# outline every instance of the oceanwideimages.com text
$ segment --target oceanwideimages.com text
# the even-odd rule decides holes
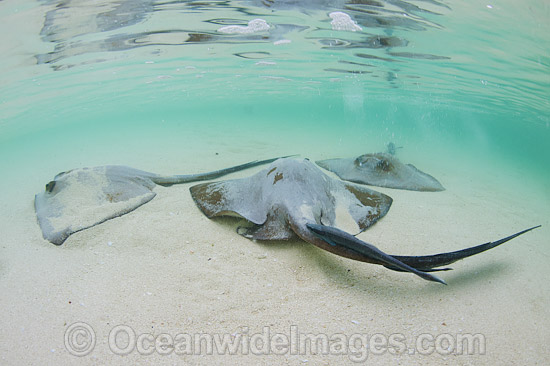
[[[351,334],[337,333],[330,334],[324,333],[301,332],[296,325],[290,326],[287,332],[275,332],[268,326],[263,327],[261,332],[251,332],[249,328],[244,326],[234,333],[193,333],[181,332],[172,334],[166,333],[155,334],[146,332],[140,334],[128,325],[117,325],[110,330],[107,343],[110,352],[120,356],[135,353],[146,356],[151,354],[168,355],[317,355],[347,356],[351,362],[364,362],[371,356],[390,354],[429,355],[435,353],[441,355],[483,355],[486,351],[486,340],[483,334],[455,333],[457,334],[445,333],[438,334],[422,333],[409,340],[403,333],[384,334],[380,333],[355,333]],[[88,323],[79,322],[69,325],[65,332],[65,348],[74,356],[82,356],[92,353],[96,345],[96,335],[94,330]]]

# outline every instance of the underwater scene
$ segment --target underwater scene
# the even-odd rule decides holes
[[[448,0],[222,0],[218,1],[146,0],[0,0],[0,168],[2,173],[0,271],[0,364],[241,365],[336,365],[365,364],[444,365],[547,364],[550,360],[550,284],[550,131],[550,3],[542,0],[457,2]]]

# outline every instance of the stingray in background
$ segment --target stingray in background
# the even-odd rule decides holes
[[[165,176],[155,174],[124,166],[104,166],[89,168],[76,169],[60,173],[46,185],[45,191],[35,196],[35,208],[39,224],[45,239],[57,245],[61,245],[71,234],[95,226],[113,218],[121,216],[130,212],[153,199],[157,194],[152,190],[157,184],[163,186],[212,179],[234,172],[275,161],[277,158],[259,161],[255,161],[232,167],[211,172],[197,174]]]
[[[199,209],[209,218],[226,215],[243,217],[255,226],[245,229],[244,236],[252,239],[267,240],[275,240],[288,239],[296,236],[334,254],[360,261],[383,265],[391,270],[412,272],[424,279],[442,283],[446,283],[436,276],[427,272],[446,270],[437,268],[476,254],[501,244],[533,229],[528,229],[500,240],[459,251],[426,256],[394,256],[386,254],[377,248],[354,237],[345,231],[363,231],[375,223],[387,213],[393,200],[388,196],[359,185],[352,184],[329,177],[307,159],[300,161],[286,158],[275,161],[267,168],[250,177],[246,178],[199,184],[190,187],[191,194]]]
[[[395,157],[390,153],[384,153],[365,154],[356,158],[338,159],[330,159],[315,162],[320,166],[334,173],[342,179],[357,183],[383,187],[419,191],[442,191],[445,189],[437,179],[430,175],[421,171],[411,164],[403,164]]]
[[[386,152],[392,156],[396,154],[397,149],[399,149],[404,148],[401,146],[397,147],[393,142],[389,142],[386,146]]]

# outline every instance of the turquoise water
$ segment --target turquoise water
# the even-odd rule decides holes
[[[4,171],[31,176],[36,190],[59,171],[82,166],[123,164],[161,173],[187,173],[215,169],[253,159],[292,154],[313,158],[349,157],[384,149],[389,141],[404,147],[398,154],[403,161],[411,162],[453,185],[453,176],[472,181],[495,179],[493,186],[515,191],[522,189],[542,199],[535,201],[547,212],[550,176],[550,45],[549,6],[544,1],[455,4],[448,2],[355,1],[351,2],[236,1],[212,2],[106,1],[102,2],[6,1],[0,3],[4,44],[0,94],[0,138]],[[331,16],[335,11],[347,13],[354,31],[333,24]],[[247,22],[262,18],[266,28],[246,33]],[[238,26],[246,32],[223,32],[227,26]]]
[[[382,150],[389,141],[404,147],[402,156],[449,174],[472,174],[482,171],[527,178],[548,196],[550,149],[550,73],[549,6],[543,1],[465,4],[431,1],[410,3],[398,1],[309,2],[305,5],[290,1],[169,2],[149,1],[108,1],[91,3],[44,1],[5,1],[0,4],[5,47],[0,94],[0,139],[4,156],[14,153],[14,159],[5,159],[6,169],[32,165],[40,154],[42,168],[62,171],[68,167],[115,163],[126,164],[137,162],[152,170],[159,158],[171,166],[200,170],[212,163],[215,152],[232,161],[295,153],[312,158],[356,155]],[[262,19],[268,28],[243,34],[223,32],[223,27],[240,26],[242,30],[252,19]],[[333,25],[331,15],[335,10],[348,14],[355,31]]]
[[[34,138],[51,151],[56,137],[69,143],[55,144],[56,160],[69,153],[70,140],[78,139],[80,144],[126,144],[137,149],[155,136],[159,145],[194,142],[194,148],[210,152],[213,144],[233,143],[236,149],[254,139],[259,145],[248,153],[261,156],[268,147],[286,153],[325,153],[330,156],[380,150],[390,141],[406,146],[410,154],[421,149],[426,156],[460,156],[477,160],[480,155],[528,170],[536,180],[549,178],[550,105],[549,8],[543,1],[465,4],[431,1],[410,3],[397,1],[311,2],[302,6],[292,1],[169,2],[147,1],[108,1],[91,3],[46,1],[28,2],[3,1],[0,7],[5,38],[9,38],[1,80],[0,140],[3,145]],[[226,34],[218,30],[227,25],[242,25],[256,18],[265,20],[270,29],[248,34]],[[333,30],[329,13],[342,10],[363,29],[359,31]],[[82,165],[109,161],[81,160]],[[197,142],[207,135],[212,136],[202,144]],[[152,148],[162,156],[162,146]],[[119,160],[115,150],[111,159]],[[24,19],[33,19],[31,27]]]

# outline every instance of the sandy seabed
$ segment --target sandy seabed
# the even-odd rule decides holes
[[[158,195],[149,203],[124,216],[73,235],[59,248],[42,239],[33,208],[33,196],[59,171],[82,166],[121,164],[165,174],[209,171],[252,160],[298,152],[312,160],[363,153],[357,146],[341,146],[338,152],[325,151],[324,144],[286,142],[272,143],[251,138],[240,144],[209,144],[206,138],[177,147],[148,134],[150,151],[145,154],[137,137],[129,138],[126,146],[111,145],[106,141],[84,133],[70,137],[43,133],[17,139],[2,146],[2,205],[0,273],[1,306],[0,359],[4,365],[27,364],[53,365],[68,364],[246,364],[337,365],[358,362],[371,364],[442,365],[546,364],[550,358],[547,343],[550,326],[548,282],[549,196],[546,185],[528,180],[521,172],[511,172],[492,166],[477,170],[470,164],[455,161],[451,172],[441,155],[438,161],[423,160],[421,154],[400,157],[435,176],[447,187],[445,192],[425,193],[376,188],[395,199],[387,216],[358,237],[392,254],[422,255],[458,249],[498,239],[538,223],[544,226],[491,251],[453,264],[454,271],[440,273],[449,286],[424,281],[412,275],[338,257],[301,240],[254,242],[236,234],[237,218],[208,219],[196,208],[187,190],[192,184],[154,188]],[[245,177],[263,168],[258,167],[222,178]],[[96,343],[89,349],[91,331]],[[168,147],[179,151],[168,155]]]

